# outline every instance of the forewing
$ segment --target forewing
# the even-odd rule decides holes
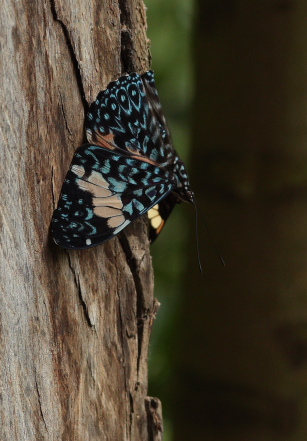
[[[86,120],[85,126],[88,141],[114,151],[123,151],[144,157],[152,163],[166,164],[173,150],[169,133],[158,96],[154,81],[154,74],[151,70],[142,75],[135,73],[121,77],[116,81],[110,83],[106,90],[100,92],[90,107]]]
[[[147,101],[148,102],[151,126],[151,132],[157,131],[156,138],[157,136],[157,145],[163,145],[164,151],[163,157],[168,158],[174,154],[174,149],[172,143],[171,137],[166,121],[155,83],[154,75],[154,71],[148,71],[142,75],[142,80],[145,88]]]
[[[121,155],[99,146],[86,145],[79,148],[76,152],[69,171],[64,182],[58,206],[54,213],[52,223],[52,231],[55,242],[65,248],[83,249],[95,246],[108,240],[117,234],[132,221],[147,212],[150,208],[158,203],[170,193],[174,187],[174,179],[170,174],[147,162],[137,160],[125,155]]]

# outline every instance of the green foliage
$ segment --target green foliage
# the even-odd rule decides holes
[[[191,39],[191,29],[193,13],[193,6],[194,2],[189,0],[146,0],[148,23],[148,35],[151,41],[152,65],[157,74],[159,92],[163,99],[164,104],[171,116],[177,119],[185,117],[185,121],[187,121],[186,114],[187,107],[191,101],[192,89],[191,75],[192,75],[190,49]]]

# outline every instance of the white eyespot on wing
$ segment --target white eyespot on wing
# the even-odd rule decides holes
[[[89,239],[86,239],[86,244],[87,246],[91,245],[92,242],[91,239],[87,238]]]

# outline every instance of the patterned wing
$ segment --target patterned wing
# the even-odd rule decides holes
[[[139,159],[145,158],[152,163],[167,164],[169,158],[174,150],[172,146],[170,137],[162,110],[154,80],[154,74],[151,70],[142,75],[135,73],[121,77],[116,81],[110,83],[106,90],[99,93],[95,102],[90,106],[85,125],[87,137],[89,142],[117,152],[124,151],[135,155],[139,155]]]
[[[168,172],[150,163],[138,160],[128,156],[119,154],[102,147],[93,145],[84,145],[77,150],[63,185],[58,207],[54,213],[52,223],[52,231],[55,242],[62,247],[80,249],[95,246],[108,240],[117,234],[132,221],[145,213],[158,203],[172,191],[175,185],[175,178]]]
[[[151,131],[154,132],[158,126],[158,131],[159,135],[157,139],[158,140],[158,144],[162,143],[167,154],[169,157],[174,151],[170,134],[163,111],[162,107],[155,84],[154,73],[153,71],[148,71],[142,75],[142,79],[145,87],[146,95],[150,111]],[[166,156],[164,153],[164,157]]]
[[[174,194],[170,193],[166,198],[162,200],[157,204],[152,207],[148,212],[148,217],[150,221],[149,228],[149,238],[152,244],[161,232],[164,226],[166,221],[173,209],[175,205],[179,203],[178,198],[176,198]]]

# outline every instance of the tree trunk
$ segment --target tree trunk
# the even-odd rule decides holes
[[[111,440],[156,441],[161,439],[162,427],[160,402],[147,396],[147,356],[150,333],[158,305],[153,296],[153,274],[145,223],[141,220],[134,223],[129,230],[102,246],[84,251],[67,251],[56,246],[50,237],[49,229],[52,213],[57,203],[62,183],[75,150],[84,140],[83,123],[86,110],[101,89],[124,72],[133,71],[143,72],[149,68],[149,56],[145,10],[142,0],[70,1],[54,0],[33,2],[4,0],[2,7],[0,35],[2,61],[0,65],[2,114],[1,123],[1,284],[0,323],[1,327],[0,440]]]
[[[204,273],[201,277],[192,257],[189,269],[187,297],[184,303],[182,321],[184,328],[179,338],[181,351],[177,363],[180,392],[177,396],[175,434],[176,441],[189,439],[215,441],[307,441],[307,408],[307,341],[306,337],[307,315],[307,195],[306,191],[307,175],[307,34],[306,27],[307,5],[305,1],[226,1],[198,0],[196,50],[196,97],[193,109],[193,133],[194,161],[191,167],[196,177],[195,192],[226,265],[224,270],[213,253],[211,243],[200,230],[200,242],[203,246]]]

